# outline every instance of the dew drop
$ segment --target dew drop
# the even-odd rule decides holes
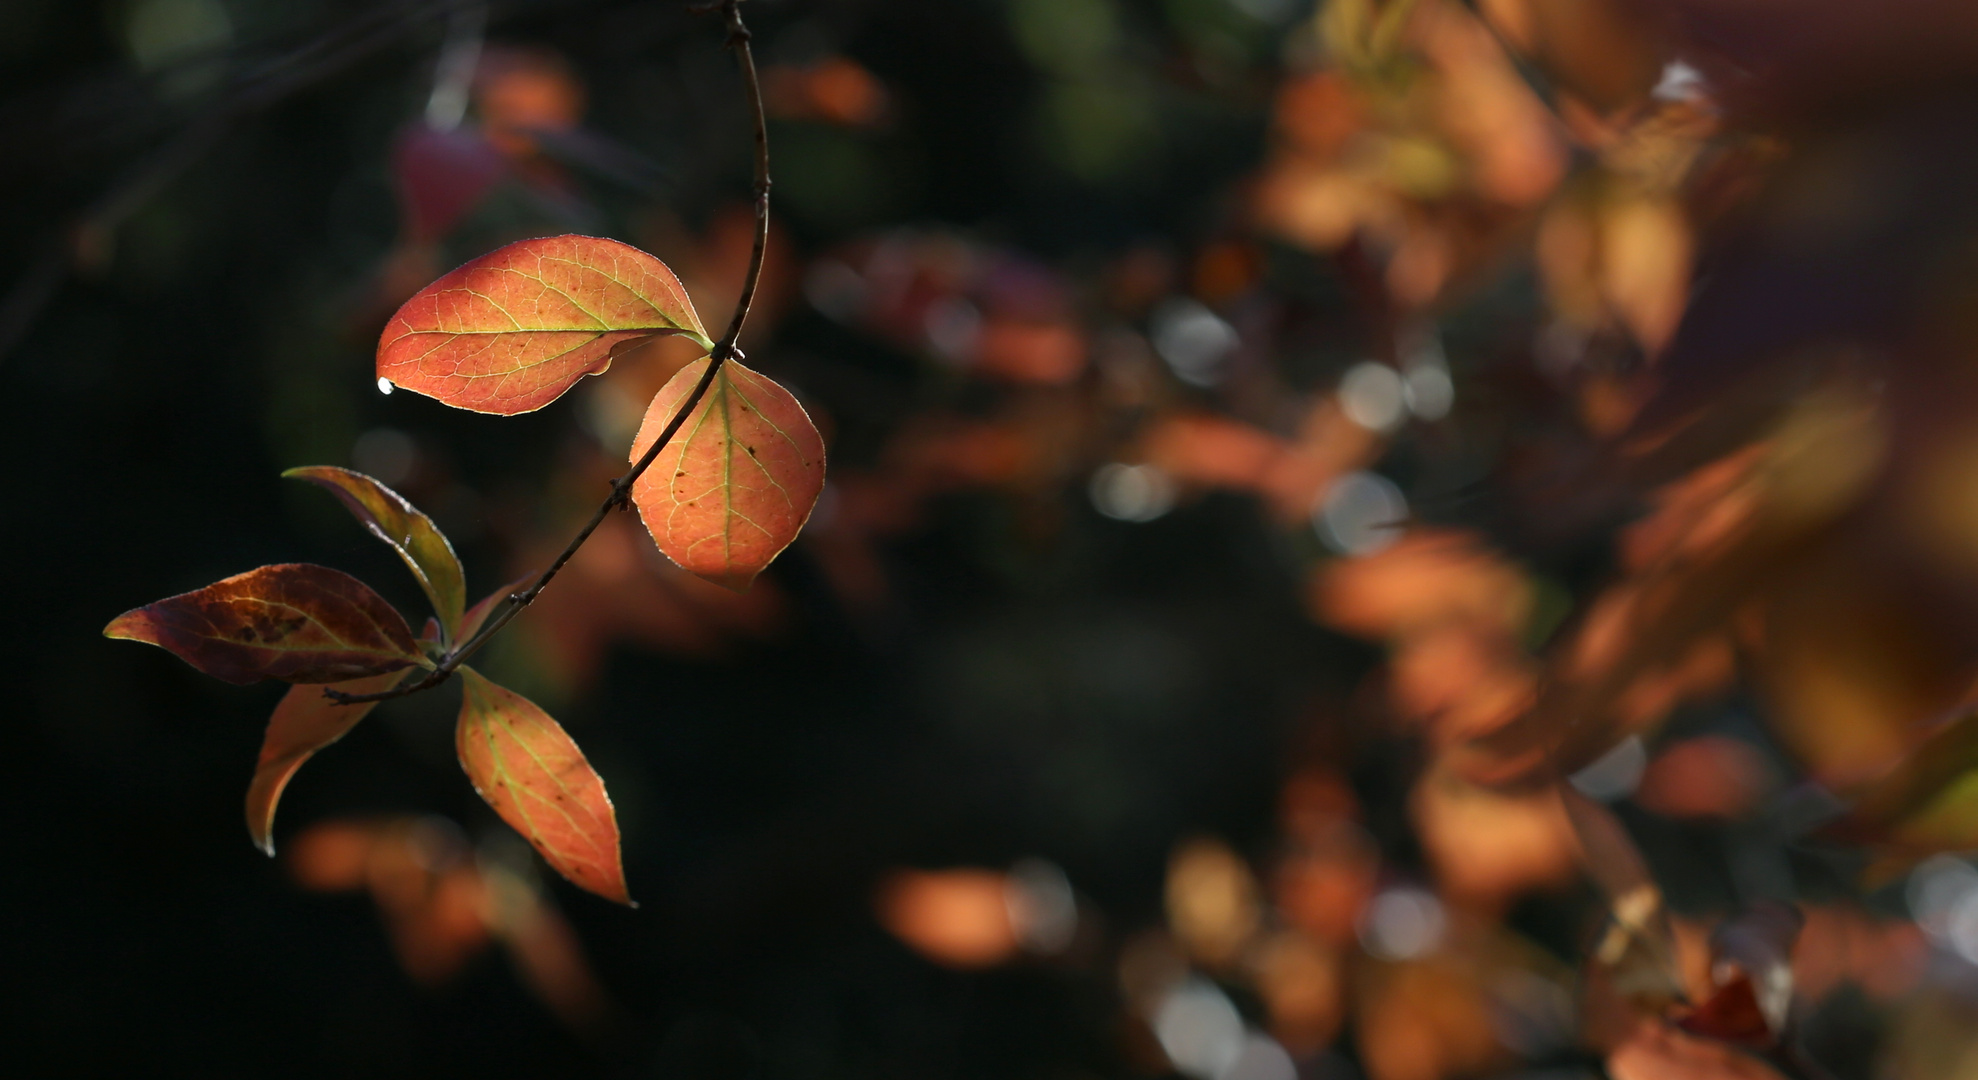
[[[377,382],[378,388],[381,394],[388,395],[392,393],[395,387],[389,378],[380,376]]]

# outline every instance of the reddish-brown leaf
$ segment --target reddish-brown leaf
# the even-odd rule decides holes
[[[511,582],[485,597],[466,611],[463,617],[457,639],[464,642],[477,634],[485,622],[508,597],[522,590],[535,579],[533,574]]]
[[[1760,1047],[1771,1046],[1777,1035],[1760,1007],[1752,979],[1741,971],[1697,1008],[1678,1022],[1682,1030],[1727,1042]]]
[[[568,881],[610,900],[630,904],[622,868],[616,815],[602,782],[574,742],[554,720],[533,703],[462,666],[464,698],[456,733],[459,760],[479,794]]]
[[[105,636],[149,642],[167,649],[206,674],[240,685],[273,678],[295,683],[329,683],[396,671],[425,661],[403,617],[368,586],[341,571],[310,564],[276,564],[240,574],[195,591],[158,601],[121,615],[104,629]]]
[[[686,570],[740,592],[797,536],[824,487],[824,451],[821,437],[800,404],[779,384],[731,360],[723,366],[700,404],[633,487],[633,499],[661,551]],[[631,460],[638,461],[698,382],[710,361],[704,359],[683,367],[653,399],[631,450]]]
[[[372,533],[394,547],[427,594],[449,636],[448,640],[459,640],[461,616],[465,606],[464,572],[450,543],[428,517],[384,484],[360,472],[329,466],[288,469],[282,476],[307,480],[331,491]]]
[[[1615,1080],[1783,1080],[1781,1074],[1755,1058],[1713,1041],[1692,1036],[1671,1025],[1654,1020],[1639,1023],[1634,1032],[1606,1058],[1608,1074]]]
[[[377,374],[392,383],[469,411],[507,415],[529,412],[551,403],[584,376],[601,373],[609,366],[615,345],[658,333],[682,333],[706,347],[712,346],[678,278],[654,256],[614,240],[571,235],[516,242],[465,264],[413,295],[390,320],[380,339]]]
[[[293,685],[271,716],[257,766],[246,797],[246,818],[252,840],[267,854],[273,857],[272,826],[278,802],[292,776],[314,753],[340,739],[374,708],[375,701],[341,706],[326,695],[321,685]],[[393,687],[406,675],[402,670],[336,684],[333,689],[356,695],[379,692]]]

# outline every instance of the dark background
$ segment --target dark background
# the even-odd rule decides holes
[[[242,835],[238,804],[276,688],[216,684],[163,653],[99,636],[117,612],[266,562],[314,561],[357,572],[413,611],[417,598],[390,555],[280,469],[348,461],[353,438],[380,425],[417,433],[483,501],[536,499],[562,446],[587,438],[568,404],[509,421],[453,413],[428,399],[372,391],[365,291],[397,230],[386,160],[393,134],[423,107],[444,17],[400,5],[235,3],[218,82],[179,92],[138,68],[124,42],[132,5],[11,0],[0,14],[0,231],[9,281],[62,267],[43,304],[20,296],[6,355],[7,745],[4,949],[7,1066],[23,1075],[1068,1076],[1119,1072],[1107,973],[1048,964],[961,975],[921,961],[874,923],[869,895],[882,869],[1055,859],[1097,909],[1124,925],[1157,917],[1162,868],[1175,837],[1207,828],[1242,842],[1262,836],[1294,724],[1314,694],[1366,662],[1361,650],[1316,630],[1298,610],[1288,564],[1250,503],[1216,496],[1145,528],[1101,519],[1073,485],[1055,536],[1008,541],[1006,509],[987,496],[945,498],[918,533],[885,553],[901,602],[878,624],[850,619],[798,546],[771,570],[797,612],[781,632],[704,661],[615,649],[601,679],[559,710],[620,803],[636,911],[622,911],[556,883],[554,893],[627,1020],[589,1044],[564,1033],[491,950],[437,991],[404,977],[366,897],[302,892]],[[893,92],[900,118],[858,148],[884,190],[827,194],[779,219],[807,252],[887,223],[946,222],[1055,261],[1205,227],[1226,184],[1256,163],[1263,135],[1257,87],[1157,89],[1179,99],[1161,162],[1115,184],[1083,184],[1039,159],[1023,128],[1036,82],[994,4],[753,2],[748,6],[765,62],[817,38],[868,66]],[[559,50],[589,89],[588,125],[657,164],[658,196],[690,225],[745,194],[746,134],[717,24],[666,2],[497,4],[489,37]],[[328,817],[438,813],[477,831],[499,828],[447,758],[450,692],[387,708],[306,769],[286,795],[277,837]],[[915,400],[915,369],[798,306],[775,340],[814,355],[851,352],[903,401]],[[448,518],[476,590],[491,587],[512,555],[470,509]],[[291,52],[367,18],[385,29],[336,69],[302,76]],[[135,190],[101,258],[65,267],[69,226]],[[592,228],[619,229],[650,194],[582,176]],[[806,132],[777,131],[778,209],[805,204]],[[1129,7],[1154,48],[1170,30],[1157,10]],[[872,442],[905,410],[865,409]],[[241,89],[254,64],[270,64],[275,91]]]

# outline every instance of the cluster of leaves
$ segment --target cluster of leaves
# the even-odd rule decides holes
[[[665,554],[681,567],[741,592],[799,533],[823,488],[823,440],[801,406],[782,386],[745,367],[708,337],[675,275],[656,258],[615,240],[563,236],[513,243],[446,274],[407,301],[386,327],[377,352],[380,385],[404,387],[458,408],[506,416],[537,410],[610,365],[615,353],[662,334],[686,336],[711,355],[679,370],[653,398],[629,455],[633,465],[599,514],[630,501]],[[568,880],[605,898],[629,904],[614,813],[602,782],[565,731],[537,705],[466,667],[463,661],[547,584],[562,562],[550,567],[525,594],[520,581],[468,607],[464,572],[451,544],[429,518],[381,482],[351,470],[320,465],[284,473],[329,489],[372,533],[395,549],[426,593],[434,613],[416,639],[404,617],[366,584],[338,570],[310,564],[269,565],[132,610],[109,623],[105,635],[160,645],[214,678],[244,684],[271,678],[293,683],[271,720],[246,803],[250,834],[271,855],[275,807],[289,779],[311,755],[342,737],[383,698],[432,685],[457,671],[464,687],[456,738],[459,760],[478,793]]]
[[[1685,31],[1623,2],[1334,0],[1305,27],[1324,55],[1283,73],[1266,157],[1229,223],[1181,265],[1159,244],[1117,257],[1089,292],[1024,255],[937,230],[872,233],[817,259],[803,283],[814,307],[852,332],[972,382],[964,408],[925,407],[838,481],[839,512],[811,537],[817,562],[848,607],[871,611],[889,602],[884,545],[917,527],[930,496],[958,489],[996,492],[1025,508],[1027,538],[1050,533],[1066,489],[1085,490],[1105,516],[1145,523],[1221,490],[1254,499],[1296,554],[1314,621],[1378,645],[1387,660],[1345,711],[1322,781],[1306,770],[1285,786],[1280,855],[1257,875],[1230,849],[1191,842],[1177,849],[1159,941],[1128,941],[1119,959],[1134,1022],[1153,1027],[1194,969],[1258,994],[1276,1039],[1303,1058],[1341,1044],[1343,1016],[1359,1023],[1354,1053],[1380,1079],[1478,1073],[1512,1057],[1490,1021],[1506,987],[1585,987],[1579,1019],[1616,1076],[1773,1076],[1745,1047],[1791,1072],[1791,1013],[1845,976],[1887,1001],[1911,986],[1925,943],[1914,925],[1812,908],[1802,918],[1761,901],[1734,915],[1680,918],[1614,810],[1702,829],[1783,816],[1776,759],[1842,795],[1851,809],[1825,836],[1882,855],[1886,874],[1925,854],[1972,846],[1969,619],[1916,595],[1959,596],[1970,578],[1969,447],[1956,324],[1940,309],[1794,312],[1787,328],[1760,319],[1778,282],[1801,283],[1798,244],[1825,231],[1832,192],[1855,190],[1848,145],[1787,151],[1834,89],[1809,76],[1834,59],[1896,67],[1882,26],[1821,11],[1793,36],[1735,33],[1744,18],[1716,0],[1681,0],[1705,29]],[[714,350],[653,391],[622,375],[596,389],[646,401],[631,457],[663,452],[627,492],[663,552],[704,579],[740,588],[793,536],[817,491],[815,430],[778,412],[787,395],[720,352],[663,266],[624,244],[568,237],[515,245],[463,267],[413,299],[385,332],[379,376],[466,409],[505,414],[538,408],[655,336]],[[223,677],[324,677],[361,696],[465,659],[508,590],[454,617],[410,553],[441,617],[419,640],[375,596],[291,567],[203,591],[244,628],[217,649],[179,597],[118,621]],[[1021,943],[1000,875],[918,875],[887,895],[881,920],[929,957],[967,967],[1009,959]],[[1420,493],[1444,463],[1465,482],[1492,469],[1486,510],[1384,522],[1321,557],[1309,526],[1378,469]],[[286,776],[363,714],[301,685],[278,711],[249,809],[260,842]],[[1612,923],[1573,971],[1537,955],[1505,917],[1524,898],[1567,889],[1584,872]],[[1383,851],[1366,811],[1308,797],[1391,739],[1420,745],[1423,767],[1400,782],[1410,838]],[[499,739],[554,722],[464,668],[462,762],[485,794]],[[882,112],[844,61],[786,73],[780,96],[788,116],[866,124]],[[1094,13],[1113,39],[1112,4],[1018,4],[1026,49],[1050,56],[1066,102],[1091,89],[1091,58],[1050,32],[1050,12]],[[1537,324],[1484,342],[1457,334],[1486,292],[1528,265],[1539,291]],[[1383,954],[1363,930],[1385,903],[1424,907],[1429,894],[1456,926],[1422,955]],[[1327,321],[1285,265],[1345,283],[1364,337],[1334,389]],[[323,609],[319,654],[256,650],[284,625],[239,614],[254,591]],[[489,799],[570,878],[597,891],[597,834],[537,836],[520,795]],[[1685,734],[1681,709],[1715,708],[1745,688],[1764,703],[1766,758],[1751,738]],[[1647,763],[1636,787],[1591,800],[1570,783],[1634,753]],[[1885,349],[1823,349],[1867,325],[1943,326]],[[1563,582],[1558,546],[1612,541],[1613,566]],[[1875,75],[1894,102],[1951,60]],[[1870,235],[1817,268],[1882,263]],[[1148,1071],[1218,1072],[1173,1046]],[[1433,888],[1393,894],[1418,846]],[[408,232],[426,240],[446,227],[413,205]],[[544,774],[576,750],[543,734]],[[380,533],[413,547],[406,508]],[[1714,244],[1719,268],[1698,291],[1695,265]],[[1354,390],[1355,375],[1392,398],[1382,411]],[[342,494],[364,481],[310,476]],[[1464,406],[1445,413],[1452,373]]]

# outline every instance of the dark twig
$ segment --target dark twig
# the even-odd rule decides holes
[[[724,363],[743,356],[736,344],[751,309],[763,267],[768,232],[770,180],[767,131],[759,80],[751,49],[751,36],[741,17],[738,0],[723,0],[716,6],[699,7],[694,10],[723,12],[727,25],[727,46],[735,51],[754,131],[754,168],[755,232],[751,257],[736,308],[725,333],[710,351],[710,364],[659,435],[630,470],[611,484],[611,491],[586,524],[527,590],[509,595],[507,603],[468,640],[455,645],[425,677],[394,689],[370,694],[350,694],[326,688],[325,694],[340,704],[373,702],[419,693],[446,681],[456,670],[535,599],[614,510],[629,507],[631,489],[704,398]]]

